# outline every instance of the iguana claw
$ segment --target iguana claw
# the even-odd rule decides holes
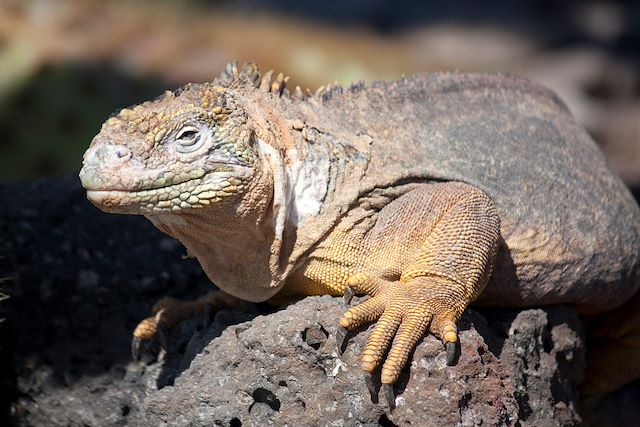
[[[395,408],[395,395],[394,391],[393,386],[392,384],[383,384],[382,387],[384,392],[385,400],[389,409],[391,410],[391,409]]]
[[[337,326],[336,337],[336,347],[339,354],[342,354],[344,350],[344,343],[347,333],[347,329],[341,326]]]
[[[447,355],[446,362],[448,366],[451,366],[455,364],[457,353],[457,346],[455,342],[447,342],[445,346],[446,348]]]
[[[373,381],[372,374],[369,372],[365,372],[364,375],[364,381],[370,394],[370,395],[372,402],[376,403],[377,401],[378,396],[375,385]]]
[[[131,342],[131,355],[133,361],[137,361],[146,360],[146,361],[153,360],[157,357],[158,353],[157,347],[152,340],[142,338],[134,336]]]
[[[141,339],[137,337],[133,337],[131,344],[131,352],[132,358],[135,362],[136,361],[140,360],[140,349],[142,340]]]
[[[165,350],[167,349],[167,345],[168,341],[167,338],[168,334],[167,329],[162,323],[157,324],[156,336],[157,336],[162,349]]]
[[[350,286],[346,286],[344,290],[344,294],[343,299],[345,306],[349,306],[355,293],[355,292],[354,288]]]

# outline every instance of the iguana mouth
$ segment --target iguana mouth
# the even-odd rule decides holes
[[[242,180],[235,178],[220,179],[214,182],[204,182],[209,173],[204,176],[175,184],[141,190],[133,190],[97,189],[87,190],[87,198],[95,205],[104,211],[123,213],[174,212],[195,208],[203,208],[241,191],[243,187]]]
[[[96,188],[92,189],[87,189],[87,193],[110,193],[127,195],[132,198],[137,197],[143,197],[155,193],[162,193],[171,192],[172,189],[180,189],[184,186],[193,186],[193,183],[202,182],[202,177],[176,183],[167,184],[155,187],[142,187],[138,189],[105,188],[103,189]]]

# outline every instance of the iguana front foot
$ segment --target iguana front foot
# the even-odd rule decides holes
[[[146,318],[140,322],[134,330],[131,349],[133,359],[138,361],[143,353],[143,349],[147,347],[157,338],[162,348],[167,348],[167,334],[179,323],[190,318],[202,317],[203,327],[207,327],[210,322],[212,313],[225,308],[238,307],[246,303],[220,291],[216,291],[207,294],[193,301],[184,301],[169,297],[161,298],[152,308],[152,316]]]
[[[456,295],[450,279],[437,276],[402,277],[397,281],[387,281],[361,272],[349,278],[345,292],[345,302],[349,303],[354,294],[365,294],[371,297],[367,300],[348,309],[342,316],[336,339],[339,350],[342,346],[346,332],[373,321],[377,322],[362,356],[362,368],[365,372],[365,381],[374,401],[377,395],[371,374],[382,363],[380,379],[386,402],[391,409],[394,405],[395,397],[393,387],[410,355],[420,339],[429,331],[444,342],[447,353],[447,362],[450,366],[455,360],[458,337],[456,323],[469,302],[463,300]]]

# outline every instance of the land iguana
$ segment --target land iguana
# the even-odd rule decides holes
[[[611,172],[594,142],[553,92],[524,78],[500,74],[426,73],[390,82],[324,87],[313,93],[287,89],[285,76],[261,75],[255,64],[230,64],[218,79],[204,84],[190,84],[122,112],[107,120],[85,154],[80,178],[90,201],[105,212],[145,215],[158,229],[178,239],[222,292],[189,304],[163,299],[134,332],[134,353],[142,342],[186,317],[212,306],[218,308],[234,304],[234,299],[255,302],[323,294],[344,295],[348,302],[354,294],[369,294],[367,301],[349,308],[339,321],[337,341],[341,347],[347,331],[377,321],[361,359],[366,382],[374,394],[371,373],[381,366],[380,379],[388,402],[393,402],[393,386],[417,342],[428,332],[444,341],[449,364],[455,361],[458,337],[456,323],[469,303],[490,307],[522,307],[572,303],[586,319],[590,340],[584,396],[594,401],[640,376],[640,296],[640,210],[623,183]]]

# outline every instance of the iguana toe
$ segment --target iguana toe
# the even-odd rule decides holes
[[[447,356],[446,361],[448,366],[454,365],[457,359],[458,341],[458,335],[454,317],[449,313],[444,312],[441,316],[437,316],[434,320],[433,333],[441,339],[445,345]]]
[[[143,349],[149,349],[151,342],[156,338],[164,350],[167,346],[167,337],[168,331],[177,321],[181,317],[174,314],[181,310],[182,302],[173,298],[165,297],[156,302],[152,310],[153,316],[147,317],[138,324],[134,330],[131,347],[132,358],[137,361],[141,358]]]
[[[131,346],[131,354],[133,360],[140,360],[143,348],[147,347],[147,344],[155,337],[157,329],[157,321],[155,316],[151,316],[141,321],[136,327],[134,331]]]
[[[383,314],[385,306],[385,301],[383,296],[379,295],[373,297],[362,303],[348,309],[343,315],[340,320],[340,326],[348,330],[352,330],[362,325],[370,323],[375,321]]]
[[[347,285],[344,292],[344,299],[347,306],[351,301],[353,295],[358,294],[362,295],[366,294],[372,297],[366,301],[348,309],[343,315],[340,321],[340,326],[347,330],[352,330],[358,327],[375,321],[383,314],[386,302],[386,293],[390,283],[373,277],[363,273],[358,273],[350,277],[347,281]]]
[[[394,384],[397,380],[410,355],[418,342],[424,335],[428,328],[431,316],[416,310],[412,310],[403,319],[396,333],[391,347],[382,368],[381,375],[381,382],[384,384]]]

